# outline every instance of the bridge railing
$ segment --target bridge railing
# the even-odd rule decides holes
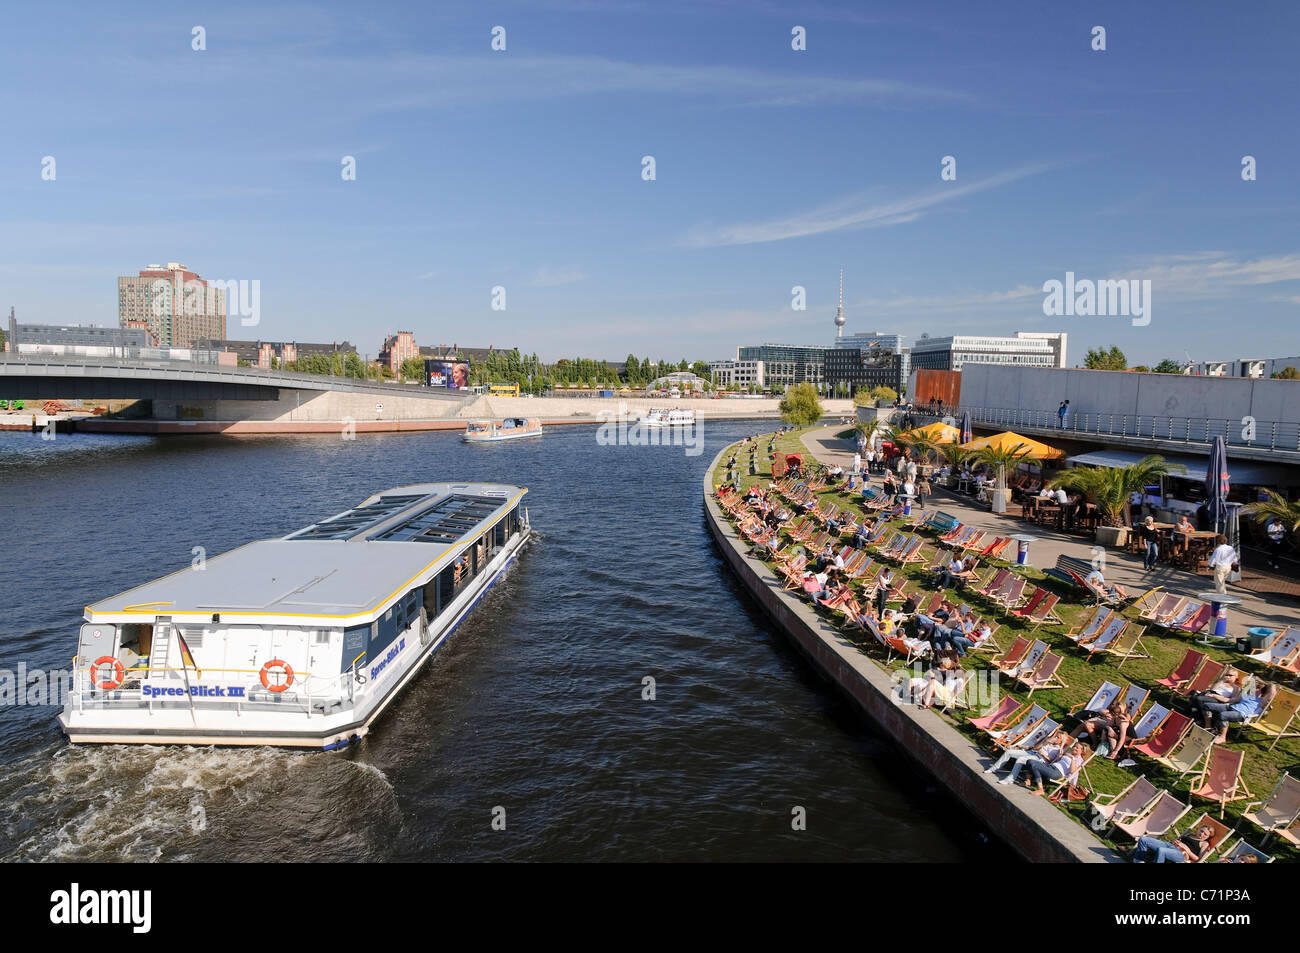
[[[161,372],[180,378],[292,388],[296,384],[310,385],[317,389],[337,387],[385,394],[460,399],[471,395],[428,388],[415,384],[377,381],[346,376],[309,374],[301,372],[251,367],[232,367],[208,362],[107,358],[88,358],[76,356],[0,353],[0,363],[11,366],[18,365],[37,371],[40,376],[56,376],[59,368],[67,368],[77,377],[89,376],[87,370],[99,372],[96,376],[132,376],[131,371]]]
[[[1055,410],[963,406],[952,414],[959,421],[962,411],[969,411],[973,423],[1011,430],[1037,429],[1084,437],[1110,436],[1185,444],[1198,447],[1211,445],[1217,436],[1223,436],[1227,445],[1290,452],[1300,452],[1300,423],[1293,421],[1259,421],[1252,418],[1218,418],[1083,412],[1069,413],[1063,427]]]

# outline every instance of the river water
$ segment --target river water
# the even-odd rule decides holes
[[[737,587],[706,534],[700,490],[704,469],[722,445],[754,431],[754,422],[706,422],[703,454],[689,457],[681,447],[599,446],[592,426],[556,427],[539,439],[494,446],[467,446],[453,433],[286,437],[168,438],[0,433],[0,669],[68,667],[84,605],[190,564],[195,546],[212,556],[257,538],[282,535],[395,485],[437,480],[491,480],[524,484],[536,538],[369,735],[344,753],[310,753],[264,749],[69,746],[59,733],[55,707],[0,707],[0,860],[974,860],[1006,857],[948,795],[923,780],[772,629]],[[806,810],[806,831],[791,830],[794,807]],[[656,679],[656,699],[642,700],[642,678]],[[496,807],[505,807],[506,830],[491,828]]]

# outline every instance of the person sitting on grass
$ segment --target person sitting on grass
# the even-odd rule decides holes
[[[1076,742],[1068,742],[1059,748],[1054,756],[1049,752],[1044,752],[1041,760],[1029,763],[1032,780],[1036,787],[1033,793],[1038,796],[1046,795],[1044,784],[1045,780],[1064,781],[1070,784],[1074,784],[1083,765],[1083,757]]]
[[[1172,842],[1164,841],[1152,836],[1143,836],[1139,838],[1134,849],[1133,863],[1144,863],[1153,858],[1155,863],[1174,862],[1172,863],[1197,862],[1207,851],[1213,836],[1213,830],[1208,824],[1189,831]]]
[[[1218,732],[1214,743],[1226,743],[1229,726],[1261,715],[1277,695],[1278,687],[1274,684],[1256,680],[1253,691],[1243,693],[1238,701],[1226,709],[1213,711],[1210,727]]]
[[[1019,780],[1021,772],[1027,767],[1027,763],[1034,760],[1043,760],[1042,752],[1059,749],[1067,740],[1063,730],[1058,729],[1033,748],[1011,747],[1004,751],[1000,758],[985,770],[984,774],[993,774],[1004,768],[1008,763],[1012,765],[1008,776],[997,782],[1001,785],[1010,785]]]
[[[1086,583],[1098,594],[1111,601],[1126,601],[1129,597],[1124,587],[1117,585],[1108,587],[1100,568],[1094,568],[1085,579]]]

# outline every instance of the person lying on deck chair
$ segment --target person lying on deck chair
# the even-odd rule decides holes
[[[1129,596],[1124,588],[1118,584],[1112,587],[1108,586],[1099,568],[1094,568],[1085,579],[1086,583],[1108,599],[1114,601],[1127,600]]]
[[[1121,700],[1116,699],[1105,712],[1097,713],[1083,712],[1084,719],[1069,735],[1070,739],[1076,740],[1086,735],[1090,745],[1101,754],[1105,745],[1104,756],[1111,760],[1116,760],[1120,749],[1128,739],[1128,735],[1132,722],[1132,713]]]
[[[938,665],[929,669],[923,677],[910,679],[908,683],[907,692],[913,703],[923,708],[931,708],[936,702],[946,706],[956,700],[958,684],[957,663],[951,656],[944,656]]]
[[[1036,788],[1032,793],[1038,796],[1046,795],[1044,784],[1046,780],[1064,780],[1073,785],[1083,765],[1083,757],[1076,742],[1068,742],[1059,748],[1054,757],[1051,750],[1044,751],[1041,760],[1029,763],[1029,769]]]
[[[1188,701],[1194,719],[1201,722],[1206,728],[1211,728],[1214,715],[1228,710],[1242,699],[1241,674],[1236,669],[1230,669],[1212,687],[1205,691],[1195,692],[1188,696]]]
[[[1214,743],[1225,743],[1230,725],[1262,714],[1277,694],[1278,689],[1276,685],[1256,680],[1254,693],[1244,693],[1238,702],[1223,711],[1214,710],[1210,727],[1219,731]]]
[[[1009,775],[996,783],[1009,786],[1019,780],[1021,772],[1027,768],[1028,761],[1043,760],[1042,752],[1058,749],[1068,741],[1063,730],[1057,729],[1033,748],[1013,747],[1006,749],[997,761],[984,770],[984,774],[993,774],[1004,768],[1010,762],[1011,766]]]
[[[1152,857],[1155,863],[1174,862],[1174,863],[1195,862],[1205,853],[1213,836],[1213,830],[1208,824],[1187,832],[1173,842],[1164,841],[1152,836],[1143,836],[1138,839],[1133,854],[1133,863],[1145,863]]]

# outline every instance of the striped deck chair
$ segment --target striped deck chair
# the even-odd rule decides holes
[[[1010,537],[996,537],[989,543],[978,553],[981,558],[993,559],[997,558],[1010,542]]]
[[[1033,692],[1040,689],[1044,690],[1069,687],[1057,674],[1063,660],[1061,656],[1049,652],[1045,654],[1033,671],[1025,675],[1018,676],[1017,680],[1028,689],[1028,697],[1032,697]]]
[[[1139,713],[1149,696],[1149,690],[1139,684],[1130,684],[1121,700],[1121,704],[1131,719],[1136,721]]]
[[[1066,715],[1076,716],[1077,712],[1103,712],[1119,697],[1122,690],[1119,685],[1104,680],[1102,684],[1087,701],[1074,706],[1067,710]]]
[[[1169,675],[1157,680],[1155,684],[1172,690],[1176,690],[1189,681],[1207,657],[1202,653],[1192,649],[1188,649],[1183,658]]]
[[[1213,747],[1199,778],[1192,786],[1190,795],[1220,802],[1220,818],[1224,813],[1226,803],[1247,798],[1252,796],[1241,775],[1245,752],[1220,745]]]
[[[853,556],[845,561],[844,576],[849,579],[855,579],[861,577],[872,563],[872,559],[867,555],[865,551],[856,551]]]
[[[1153,703],[1147,712],[1133,722],[1126,744],[1132,746],[1143,741],[1156,731],[1170,713],[1169,709],[1157,703]]]
[[[1106,649],[1107,653],[1121,657],[1117,668],[1121,668],[1124,663],[1135,658],[1139,659],[1152,658],[1141,639],[1147,629],[1131,622],[1126,624],[1123,630],[1111,643]]]
[[[1034,702],[1018,717],[1014,723],[1008,727],[999,729],[986,729],[985,733],[991,737],[995,743],[1004,748],[1014,746],[1023,738],[1027,737],[1031,731],[1045,719],[1047,715],[1046,709]]]
[[[1128,625],[1127,620],[1115,613],[1106,624],[1091,641],[1080,641],[1079,645],[1091,655],[1100,652],[1106,652],[1110,646],[1119,636]]]
[[[1148,590],[1138,599],[1134,601],[1133,607],[1139,611],[1143,618],[1147,618],[1146,613],[1158,605],[1167,598],[1167,594],[1163,592],[1163,586],[1155,586]]]
[[[999,665],[1000,669],[1014,679],[1017,680],[1033,671],[1038,665],[1048,648],[1047,643],[1041,640],[1035,640],[1018,663],[1007,667]]]
[[[971,537],[952,547],[966,552],[981,549],[984,544],[984,540],[987,534],[983,531],[976,531]]]
[[[1207,604],[1189,598],[1175,613],[1163,620],[1159,619],[1155,620],[1157,625],[1170,629],[1179,628]]]
[[[940,540],[947,542],[953,540],[963,535],[968,535],[974,530],[965,524],[958,522],[948,530],[940,534]]]
[[[1220,858],[1224,862],[1240,862],[1242,857],[1250,855],[1256,858],[1255,862],[1259,864],[1273,863],[1276,858],[1252,846],[1242,838]]]
[[[1148,734],[1141,743],[1136,743],[1130,746],[1130,752],[1138,752],[1155,759],[1168,755],[1177,745],[1192,724],[1191,718],[1180,713],[1171,711],[1162,721],[1159,726]]]
[[[1054,610],[1059,601],[1059,596],[1049,592],[1035,611],[1028,611],[1024,609],[1012,610],[1012,613],[1032,623],[1034,629],[1045,623],[1062,624],[1064,620]]]
[[[1094,639],[1108,622],[1114,610],[1106,607],[1098,607],[1090,618],[1082,626],[1069,630],[1066,634],[1066,638],[1076,642],[1083,643]]]
[[[1200,608],[1188,619],[1178,626],[1178,630],[1195,634],[1200,632],[1210,621],[1212,617],[1212,607],[1208,604],[1202,604]]]
[[[1199,669],[1182,687],[1175,690],[1178,695],[1189,696],[1195,692],[1206,691],[1225,675],[1230,666],[1210,659],[1206,658]]]
[[[1009,611],[1022,602],[1027,581],[1024,577],[1013,574],[1004,587],[992,596],[993,601]]]
[[[914,562],[924,562],[927,557],[922,548],[925,541],[920,535],[914,537],[912,542],[899,558],[901,563],[905,565]]]
[[[1026,638],[1018,635],[1010,648],[1000,659],[994,660],[993,664],[998,670],[1008,671],[1019,665],[1025,654],[1029,649],[1031,642]]]
[[[1006,600],[1019,580],[1022,592],[1024,582],[1023,578],[1009,572],[1002,580],[998,587],[992,590],[986,594],[990,600],[1000,605],[1004,605]]]
[[[1032,749],[1044,741],[1060,728],[1059,723],[1050,718],[1044,718],[1039,722],[1027,733],[1021,738],[1012,743],[1015,747],[1028,748]]]
[[[968,719],[969,724],[982,731],[992,728],[1004,727],[1021,706],[1011,695],[1004,695],[996,708],[982,716]]]
[[[1249,821],[1268,833],[1279,833],[1285,831],[1293,825],[1300,816],[1300,779],[1293,778],[1285,771],[1265,800],[1248,804],[1242,815],[1243,819]]]
[[[796,541],[806,543],[811,539],[816,526],[809,517],[804,516],[797,519],[789,524],[786,528],[787,534]]]
[[[1167,791],[1160,791],[1156,797],[1136,815],[1115,821],[1115,827],[1123,831],[1135,840],[1143,836],[1159,837],[1172,828],[1190,809],[1190,804],[1184,804]]]
[[[805,554],[799,554],[786,563],[778,565],[778,569],[785,578],[784,590],[790,591],[802,588],[802,578],[807,566],[807,560]]]
[[[1175,749],[1167,754],[1154,756],[1156,760],[1167,767],[1178,772],[1179,779],[1196,769],[1214,746],[1214,732],[1199,725],[1192,724]]]
[[[1169,593],[1165,593],[1155,600],[1152,604],[1142,608],[1140,612],[1140,618],[1153,622],[1171,616],[1182,608],[1188,598]]]
[[[1095,832],[1102,833],[1116,819],[1122,819],[1138,815],[1161,793],[1146,777],[1138,777],[1124,789],[1113,795],[1099,795],[1091,801],[1095,814],[1089,825]]]
[[[925,567],[925,571],[930,574],[936,573],[941,569],[948,565],[951,560],[951,554],[939,548],[936,552],[934,560]]]
[[[1300,628],[1291,626],[1275,639],[1268,649],[1249,655],[1251,660],[1270,666],[1289,668],[1294,657],[1300,650]]]
[[[1009,614],[1016,617],[1021,618],[1032,612],[1036,611],[1048,594],[1046,590],[1040,587],[1035,587],[1028,600],[1021,606],[1013,608],[1009,608]]]
[[[826,548],[827,544],[833,544],[833,541],[829,534],[823,531],[816,534],[807,544],[810,549],[819,553]]]
[[[1002,568],[991,571],[990,575],[982,580],[978,580],[973,588],[976,593],[982,595],[989,595],[1000,588],[1011,574],[1009,569]]]
[[[1297,714],[1300,709],[1300,695],[1293,691],[1279,686],[1276,695],[1265,711],[1256,719],[1246,722],[1246,726],[1273,737],[1274,741],[1268,750],[1272,751],[1280,739],[1300,735],[1296,722]]]

